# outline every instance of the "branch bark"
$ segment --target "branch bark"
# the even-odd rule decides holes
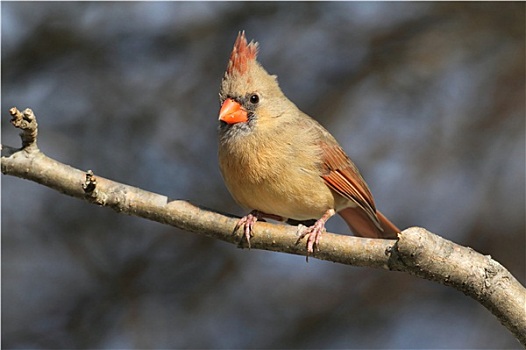
[[[452,287],[475,299],[495,315],[526,348],[526,289],[500,264],[489,256],[483,255],[468,247],[464,247],[442,238],[422,228],[412,227],[400,233],[397,240],[371,239],[325,233],[314,258],[350,265],[372,267],[404,272]],[[200,207],[183,200],[176,200],[94,175],[92,171],[81,171],[48,157],[38,149],[36,141],[38,129],[35,116],[29,108],[21,112],[14,108],[10,110],[13,125],[21,130],[22,148],[2,146],[1,173],[33,181],[68,195],[102,206],[107,206],[118,212],[137,216],[235,244],[244,245],[243,233],[232,231],[239,219]],[[292,226],[258,222],[254,228],[254,236],[251,240],[251,248],[301,255],[308,254],[305,245],[298,242],[297,229]]]

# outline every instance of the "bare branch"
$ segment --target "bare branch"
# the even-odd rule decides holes
[[[326,233],[319,245],[319,251],[311,257],[356,266],[365,266],[405,272],[452,287],[475,299],[489,310],[515,335],[522,345],[526,347],[526,290],[503,266],[489,256],[484,256],[470,248],[461,246],[437,236],[422,228],[413,227],[405,230],[399,234],[398,240],[370,239]],[[33,112],[28,108],[22,113],[13,107],[10,112],[13,117],[13,126],[22,129],[22,148],[2,147],[1,169],[2,173],[30,180],[51,188],[63,193],[98,205],[110,207],[116,211],[145,218],[185,230],[215,238],[231,243],[243,245],[243,233],[233,231],[238,219],[205,209],[182,200],[172,200],[165,196],[146,191],[94,175],[91,170],[85,172],[61,163],[43,154],[36,145],[37,125]],[[298,239],[296,227],[258,222],[254,228],[254,236],[251,240],[251,248],[302,255],[307,255],[305,244],[297,244]]]

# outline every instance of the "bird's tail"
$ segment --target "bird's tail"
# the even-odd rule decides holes
[[[397,234],[401,231],[379,211],[376,212],[380,225],[383,230],[380,230],[366,213],[361,208],[346,208],[338,212],[338,213],[348,225],[352,232],[357,236],[371,238],[378,238],[393,239],[397,238]]]

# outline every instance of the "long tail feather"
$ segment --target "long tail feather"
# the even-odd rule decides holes
[[[366,213],[361,208],[345,208],[338,213],[348,225],[352,232],[357,236],[371,238],[396,238],[400,230],[379,211],[375,212],[384,231],[379,230],[377,226],[373,223]]]

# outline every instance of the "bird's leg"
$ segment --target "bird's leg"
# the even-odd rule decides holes
[[[278,221],[282,221],[285,219],[282,217],[277,215],[264,213],[257,210],[253,210],[247,215],[241,218],[235,226],[234,231],[235,232],[242,226],[244,226],[244,236],[248,244],[248,248],[251,249],[250,239],[252,236],[252,232],[254,224],[258,221],[264,221],[263,218],[269,218]]]
[[[309,255],[309,254],[314,252],[314,247],[318,248],[317,247],[321,238],[322,234],[325,230],[325,224],[329,218],[331,218],[335,213],[335,209],[328,209],[322,217],[315,222],[313,226],[307,227],[301,225],[297,227],[299,236],[297,243],[306,236],[308,235],[307,244],[307,260]]]

